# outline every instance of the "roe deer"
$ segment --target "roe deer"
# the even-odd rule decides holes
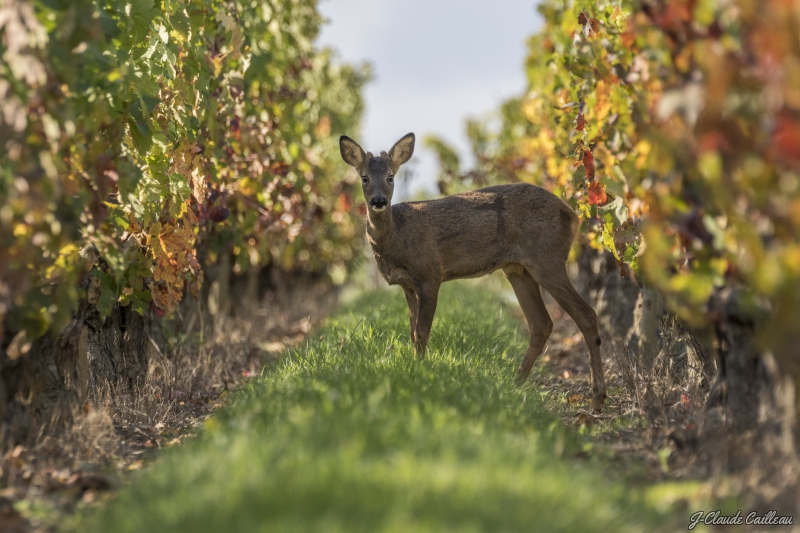
[[[381,273],[390,285],[401,285],[408,301],[411,336],[416,356],[424,357],[437,304],[438,291],[443,281],[482,276],[501,268],[511,284],[525,316],[531,333],[528,349],[518,369],[518,376],[522,382],[528,377],[551,332],[553,324],[543,301],[539,287],[545,288],[578,325],[589,348],[594,410],[599,410],[606,397],[597,318],[594,310],[575,290],[567,274],[566,263],[580,220],[568,205],[545,189],[525,183],[494,186],[430,201],[410,202],[390,205],[396,172],[413,154],[415,138],[411,132],[399,140],[390,150],[377,156],[366,152],[348,136],[340,136],[340,150],[344,161],[358,171],[368,206],[367,236]]]

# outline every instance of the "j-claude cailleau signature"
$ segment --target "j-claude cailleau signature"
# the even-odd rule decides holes
[[[751,525],[774,526],[793,525],[793,516],[780,516],[777,511],[773,510],[761,515],[754,511],[744,515],[740,509],[733,515],[725,515],[719,510],[709,512],[701,511],[694,512],[690,517],[689,530],[693,530],[698,524],[711,525]]]

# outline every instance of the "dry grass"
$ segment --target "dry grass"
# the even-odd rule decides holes
[[[75,417],[76,422],[56,438],[46,436],[31,448],[17,446],[5,453],[0,461],[0,478],[4,487],[0,493],[0,532],[19,533],[55,531],[60,518],[80,505],[90,504],[118,485],[125,472],[136,470],[147,464],[159,449],[178,444],[195,430],[212,411],[222,405],[228,392],[249,378],[257,375],[285,349],[303,340],[314,325],[332,309],[337,299],[337,293],[325,284],[311,283],[269,293],[261,303],[238,307],[231,316],[212,317],[194,301],[181,309],[171,321],[158,322],[153,325],[147,375],[138,383],[122,385],[105,383],[91,383],[89,399]]]

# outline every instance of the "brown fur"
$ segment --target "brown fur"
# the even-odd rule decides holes
[[[343,159],[360,173],[368,206],[367,235],[380,271],[390,285],[400,285],[405,292],[409,308],[411,335],[417,356],[424,356],[436,307],[439,287],[446,280],[483,276],[501,268],[510,282],[526,317],[531,333],[529,347],[518,371],[519,379],[526,380],[552,329],[552,322],[543,302],[540,287],[544,287],[577,323],[589,348],[594,409],[599,410],[606,395],[596,313],[574,289],[566,271],[566,262],[579,225],[578,217],[563,201],[545,189],[524,183],[494,186],[430,201],[401,203],[389,207],[393,190],[393,175],[413,154],[414,134],[407,134],[388,152],[377,157],[363,151],[355,141],[343,135],[339,140]]]

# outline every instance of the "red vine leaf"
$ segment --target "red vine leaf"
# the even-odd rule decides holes
[[[626,31],[621,34],[620,37],[622,44],[627,48],[631,48],[634,44],[636,40],[636,34],[631,31]]]
[[[597,19],[589,16],[585,11],[581,11],[578,17],[578,23],[583,27],[583,33],[585,37],[589,37],[593,33],[598,33],[600,30],[600,21]]]
[[[588,150],[583,152],[582,160],[582,164],[585,170],[586,174],[586,179],[590,182],[594,182],[595,172],[595,166],[593,154]]]
[[[592,181],[588,187],[588,201],[590,205],[601,205],[605,204],[607,200],[607,195],[604,186],[598,182]]]
[[[774,145],[779,155],[786,160],[800,162],[800,121],[794,120],[788,113],[784,112],[779,114],[777,118],[773,136]]]

